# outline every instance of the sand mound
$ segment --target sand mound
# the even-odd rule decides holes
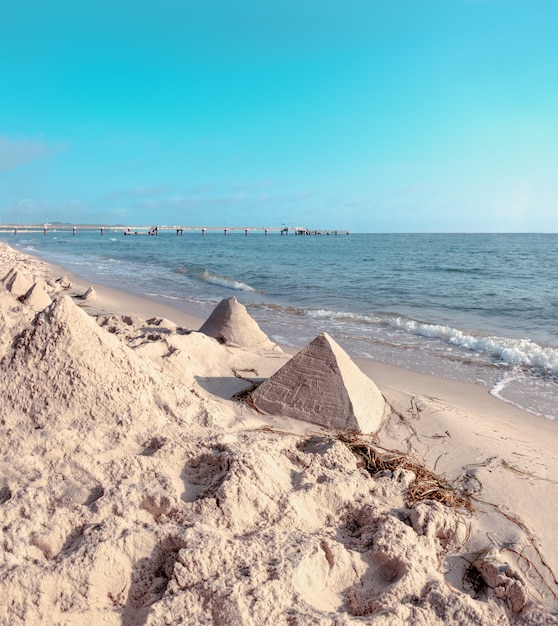
[[[4,396],[6,404],[31,419],[36,428],[43,427],[49,419],[61,420],[62,415],[87,415],[94,418],[109,415],[125,421],[144,413],[148,406],[163,407],[176,400],[176,394],[156,380],[158,374],[116,338],[102,329],[68,297],[64,296],[37,315],[31,326],[27,328],[16,338],[12,347],[1,363],[4,373]]]
[[[270,340],[260,328],[257,323],[248,313],[245,307],[233,296],[220,302],[199,331],[229,345],[234,345],[253,350],[279,350],[278,346]]]
[[[57,285],[60,290],[67,290],[71,288],[72,284],[70,280],[64,275],[54,281]]]
[[[261,384],[251,395],[256,408],[269,414],[292,417],[320,425],[333,430],[357,430],[366,433],[376,432],[381,424],[385,403],[381,394],[376,386],[353,362],[347,354],[326,332],[316,338],[272,376]]]

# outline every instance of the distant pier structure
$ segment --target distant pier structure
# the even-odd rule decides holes
[[[185,231],[198,231],[204,237],[208,231],[221,231],[225,236],[234,231],[243,232],[246,237],[252,232],[263,232],[265,236],[274,231],[286,236],[292,233],[298,236],[341,235],[349,235],[349,230],[323,230],[297,226],[293,227],[280,226],[276,227],[263,226],[259,227],[235,226],[196,226],[168,225],[136,226],[99,224],[93,225],[87,224],[81,225],[61,223],[48,223],[46,224],[0,224],[0,232],[11,232],[15,235],[24,232],[38,232],[42,230],[45,237],[49,231],[58,232],[71,231],[74,236],[80,231],[87,231],[96,230],[102,237],[105,233],[122,233],[127,236],[136,235],[143,235],[158,236],[161,231],[175,231],[177,236],[183,236]]]

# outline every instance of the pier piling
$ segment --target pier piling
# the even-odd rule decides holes
[[[232,233],[244,231],[245,236],[249,235],[251,230],[255,233],[261,232],[266,236],[277,232],[281,235],[288,235],[290,231],[297,235],[350,235],[348,230],[316,230],[303,227],[287,227],[283,225],[276,227],[255,226],[251,227],[241,226],[211,226],[207,227],[195,226],[178,226],[174,225],[125,227],[119,226],[95,224],[82,224],[78,225],[58,222],[54,224],[45,222],[36,224],[23,225],[19,223],[0,224],[0,232],[8,232],[18,235],[24,232],[38,232],[42,230],[44,235],[48,234],[49,227],[53,226],[53,231],[72,231],[73,236],[77,235],[77,230],[85,232],[94,230],[103,236],[106,232],[123,231],[125,235],[140,234],[159,235],[159,231],[175,230],[177,235],[183,236],[185,231],[198,231],[204,236],[210,231],[221,231],[226,236]]]

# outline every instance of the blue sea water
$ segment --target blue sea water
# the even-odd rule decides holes
[[[233,232],[224,237],[223,232],[188,232],[178,237],[174,231],[161,231],[158,236],[123,236],[122,231],[85,231],[50,231],[46,237],[41,233],[0,234],[8,243],[64,266],[87,279],[143,295],[168,299],[170,305],[205,318],[220,299],[236,295],[272,339],[299,349],[323,330],[329,332],[352,356],[363,356],[418,371],[486,385],[495,396],[544,417],[558,420],[558,234],[366,234],[307,236]]]

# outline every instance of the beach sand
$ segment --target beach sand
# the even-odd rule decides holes
[[[558,504],[558,426],[491,397],[485,387],[454,382],[367,360],[354,360],[379,389],[385,402],[380,430],[368,435],[335,432],[315,423],[256,411],[249,391],[287,364],[293,354],[251,335],[250,324],[241,327],[242,345],[197,332],[204,322],[164,305],[87,282],[0,243],[0,340],[3,453],[1,463],[0,504],[3,549],[0,555],[0,624],[246,625],[417,624],[558,624],[558,604],[556,520]],[[367,401],[346,382],[353,403]],[[306,388],[314,385],[312,371],[304,373]],[[351,370],[342,357],[339,375]]]

